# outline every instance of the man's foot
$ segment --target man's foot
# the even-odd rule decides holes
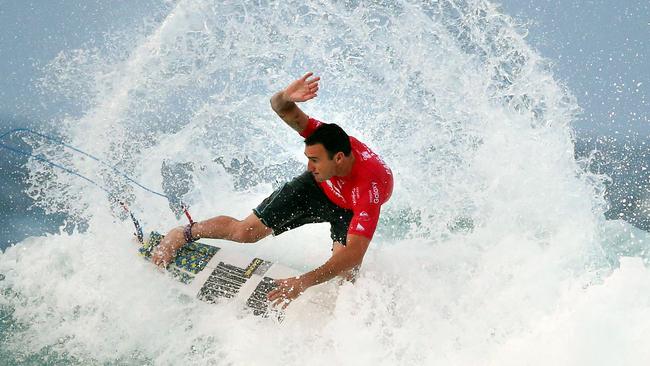
[[[166,267],[173,259],[178,249],[179,249],[185,244],[184,229],[183,227],[178,227],[171,230],[163,239],[157,247],[152,251],[151,262],[158,266]]]

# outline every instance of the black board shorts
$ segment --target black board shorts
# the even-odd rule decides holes
[[[330,201],[318,185],[311,173],[307,171],[286,183],[261,202],[253,211],[264,225],[272,229],[275,236],[287,231],[311,223],[330,222],[330,232],[332,240],[345,245],[349,225],[353,215],[353,211],[339,207]]]

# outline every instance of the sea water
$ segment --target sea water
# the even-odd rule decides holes
[[[575,159],[571,123],[579,109],[570,91],[554,77],[549,64],[526,43],[523,30],[489,1],[425,1],[303,1],[298,3],[256,2],[163,1],[164,16],[145,17],[138,28],[105,36],[104,44],[64,50],[47,65],[41,87],[55,101],[76,105],[79,112],[52,120],[49,127],[65,142],[102,159],[105,165],[66,147],[25,132],[20,137],[34,153],[92,180],[94,184],[33,158],[25,164],[30,195],[45,212],[66,214],[66,231],[28,238],[0,253],[0,364],[67,365],[177,364],[218,365],[296,364],[321,365],[642,365],[650,362],[650,273],[646,267],[648,240],[646,233],[620,221],[605,221],[604,177],[585,170],[587,162]],[[133,226],[115,200],[125,200],[147,229],[164,231],[185,223],[177,204],[185,202],[196,220],[224,214],[242,218],[274,189],[305,167],[302,140],[270,110],[269,97],[308,70],[322,77],[318,98],[301,105],[308,115],[338,124],[380,154],[395,173],[393,198],[383,208],[379,228],[369,249],[358,282],[340,285],[331,313],[309,322],[278,322],[255,317],[230,304],[209,305],[196,300],[191,293],[138,257],[132,235]],[[218,243],[306,271],[321,265],[331,253],[326,225],[312,225],[249,245]],[[170,201],[139,187],[125,175],[152,190],[175,198]]]

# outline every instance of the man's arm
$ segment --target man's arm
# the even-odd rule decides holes
[[[270,292],[268,296],[269,301],[277,305],[284,302],[283,308],[287,306],[290,301],[296,298],[309,287],[325,282],[347,271],[355,268],[361,265],[364,256],[370,242],[370,239],[360,235],[348,234],[345,248],[332,256],[326,263],[314,270],[297,277],[278,281],[278,288]]]
[[[271,97],[271,107],[287,124],[299,133],[303,131],[307,126],[309,117],[296,105],[296,102],[303,102],[311,99],[317,96],[319,77],[309,78],[314,74],[309,72],[301,78],[294,81],[285,89],[275,94]]]

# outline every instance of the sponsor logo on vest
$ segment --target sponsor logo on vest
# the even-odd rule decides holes
[[[372,201],[370,202],[377,204],[379,203],[379,190],[376,182],[371,182]]]
[[[361,224],[357,224],[356,229],[358,231],[365,231],[365,229]]]

